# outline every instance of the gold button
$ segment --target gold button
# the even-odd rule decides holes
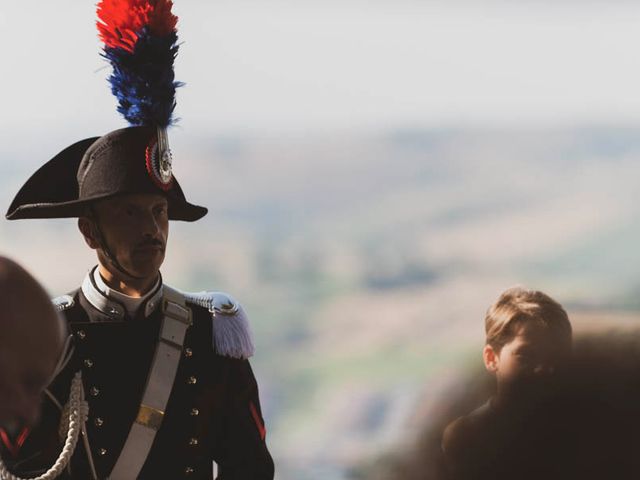
[[[184,471],[187,475],[194,473],[194,469],[191,467],[186,467]]]
[[[86,338],[86,334],[84,330],[79,330],[78,332],[77,330],[77,335],[80,340],[84,340]]]
[[[97,426],[95,427],[100,427],[104,424],[104,420],[102,418],[98,417],[96,419],[95,417],[94,424]]]
[[[196,408],[192,408],[190,412],[190,415],[193,416],[198,416],[199,414],[199,410]]]
[[[192,446],[196,446],[200,443],[199,442],[197,438],[191,438],[189,441],[189,445]]]
[[[190,376],[187,381],[188,384],[192,385],[197,383],[197,378],[194,376]]]
[[[90,359],[85,359],[84,361],[84,365],[88,368],[92,368],[94,364],[92,360]]]
[[[190,348],[186,348],[184,352],[185,357],[189,358],[192,357],[193,353],[193,352]]]
[[[104,448],[100,448],[98,452],[100,456],[104,456],[108,453],[106,449]]]
[[[97,387],[91,387],[90,392],[91,396],[96,397],[99,395],[100,391]]]

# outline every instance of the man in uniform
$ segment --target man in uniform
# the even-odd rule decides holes
[[[62,354],[66,331],[65,325],[62,320],[56,313],[45,291],[31,275],[15,262],[5,257],[0,256],[0,326],[0,426],[19,437],[21,432],[14,432],[20,424],[33,425],[39,414],[42,392],[52,378],[57,362]],[[3,442],[8,442],[8,438],[1,438]]]
[[[160,273],[167,246],[169,220],[196,221],[205,215],[208,209],[189,203],[172,172],[166,133],[174,103],[173,94],[173,72],[152,62],[172,61],[176,51],[175,18],[170,13],[170,0],[147,0],[128,7],[125,2],[103,0],[99,5],[101,36],[107,44],[104,55],[114,63],[113,88],[120,101],[120,110],[133,126],[81,141],[65,149],[37,171],[20,190],[6,214],[8,219],[78,217],[78,226],[88,246],[97,252],[98,265],[89,271],[80,288],[54,301],[65,316],[74,339],[64,369],[49,388],[51,401],[45,404],[41,424],[30,433],[19,451],[1,453],[9,471],[18,476],[44,476],[77,479],[211,479],[217,470],[220,480],[272,480],[275,468],[265,442],[265,429],[255,379],[247,359],[254,353],[247,318],[241,306],[229,295],[213,292],[190,294],[166,286]],[[126,88],[121,85],[150,71],[166,84],[158,85],[155,77]],[[108,23],[129,20],[136,12],[146,16],[135,23],[136,32],[128,34],[127,25]],[[141,99],[132,98],[131,91],[150,90],[152,94]],[[150,106],[150,121],[140,121],[140,112]],[[152,95],[164,92],[157,101]]]

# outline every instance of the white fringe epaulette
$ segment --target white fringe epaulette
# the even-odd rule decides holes
[[[75,302],[72,296],[68,295],[62,295],[51,300],[57,312],[61,312],[70,308],[74,305]]]
[[[196,293],[184,293],[186,301],[209,310],[213,323],[213,344],[216,352],[221,355],[234,358],[249,359],[255,352],[251,329],[246,315],[242,307],[230,295],[220,292],[203,291]]]

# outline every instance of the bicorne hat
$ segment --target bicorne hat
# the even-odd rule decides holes
[[[96,201],[124,194],[161,194],[167,198],[169,220],[196,221],[208,213],[206,208],[189,203],[173,174],[163,182],[157,144],[157,130],[149,127],[129,127],[112,132],[104,136],[85,139],[66,148],[34,173],[17,194],[6,214],[7,219],[80,217],[86,214],[86,207]]]
[[[172,172],[172,159],[167,137],[167,128],[175,122],[172,117],[175,106],[175,91],[182,83],[174,81],[173,63],[178,50],[176,29],[177,17],[171,13],[172,0],[101,0],[98,5],[98,27],[100,39],[104,42],[102,55],[113,66],[109,81],[112,92],[118,100],[118,110],[132,126],[111,132],[101,137],[88,138],[66,148],[43,166],[26,182],[13,201],[6,215],[7,219],[77,217],[87,214],[87,206],[97,201],[124,194],[161,194],[167,198],[169,220],[196,221],[207,213],[206,208],[189,203]]]

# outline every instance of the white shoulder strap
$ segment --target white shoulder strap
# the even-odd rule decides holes
[[[191,323],[191,310],[187,307],[184,295],[164,284],[163,289],[163,316],[159,340],[154,357],[138,414],[118,459],[111,473],[108,478],[112,480],[127,480],[138,477],[151,449],[156,434],[162,423],[166,407],[172,390],[181,356],[186,331]]]

